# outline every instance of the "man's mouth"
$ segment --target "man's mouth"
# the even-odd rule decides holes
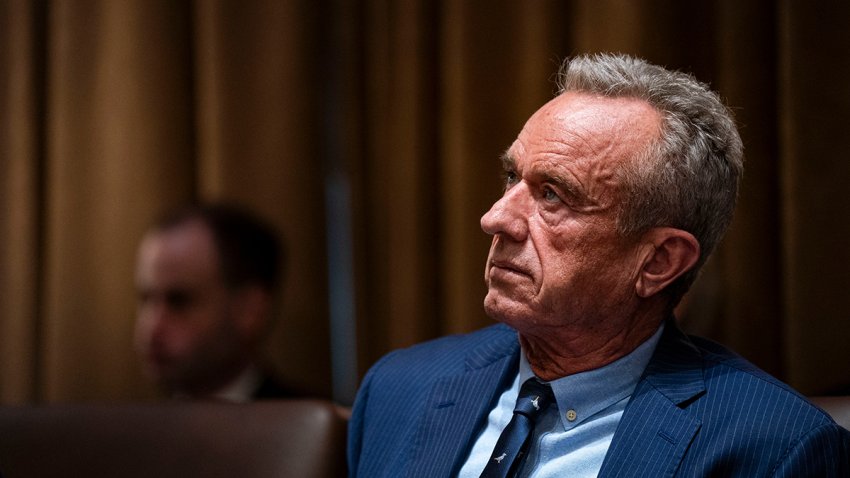
[[[490,260],[491,274],[495,271],[506,274],[515,274],[527,277],[530,277],[530,273],[522,267],[515,264],[509,261],[495,260]]]

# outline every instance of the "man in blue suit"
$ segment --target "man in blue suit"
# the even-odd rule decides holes
[[[558,95],[532,115],[502,159],[505,175],[505,193],[481,219],[482,230],[494,237],[484,272],[488,290],[483,307],[500,324],[463,336],[448,337],[389,354],[371,368],[360,389],[350,425],[349,465],[353,477],[529,476],[534,477],[777,476],[850,476],[850,434],[799,394],[718,344],[682,334],[671,313],[724,233],[732,217],[742,165],[742,145],[730,113],[717,96],[689,75],[670,71],[627,56],[597,55],[576,58],[561,66]]]

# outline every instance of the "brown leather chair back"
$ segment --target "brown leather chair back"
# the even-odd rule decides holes
[[[839,425],[846,429],[850,429],[850,396],[825,396],[821,397],[811,397],[810,400],[830,414]]]
[[[262,401],[246,404],[204,403],[180,403],[113,405],[55,405],[28,407],[0,407],[0,470],[5,478],[29,478],[77,476],[90,478],[105,477],[185,478],[198,477],[256,478],[273,477],[342,477],[346,476],[345,459],[346,421],[341,410],[329,401]]]

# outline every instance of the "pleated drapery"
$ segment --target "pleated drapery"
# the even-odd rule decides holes
[[[333,374],[329,299],[350,272],[356,354],[340,359],[359,375],[384,352],[441,335],[468,331],[491,323],[483,312],[483,266],[490,238],[480,231],[479,218],[500,195],[499,158],[530,114],[553,94],[553,76],[561,59],[577,53],[617,50],[692,73],[719,91],[735,109],[746,148],[746,171],[733,227],[680,310],[684,328],[720,340],[806,393],[842,392],[850,387],[850,306],[844,295],[850,283],[850,222],[844,219],[850,204],[850,169],[842,139],[850,108],[849,6],[836,2],[744,0],[572,0],[568,1],[342,0],[122,0],[3,0],[0,6],[0,403],[143,399],[157,396],[141,372],[130,342],[135,312],[133,273],[136,246],[146,226],[163,210],[191,199],[228,199],[247,204],[278,227],[286,237],[289,265],[281,293],[279,317],[265,353],[289,380],[319,395],[330,395]],[[338,262],[346,243],[351,250],[351,270]],[[352,387],[337,396],[349,401]],[[345,200],[341,210],[328,197]]]

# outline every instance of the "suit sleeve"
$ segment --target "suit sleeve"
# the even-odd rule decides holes
[[[372,376],[371,370],[364,379],[357,394],[349,424],[348,435],[347,458],[349,474],[349,478],[356,478],[362,445],[363,431],[363,424],[366,406],[368,399],[370,385]]]
[[[383,357],[370,368],[363,380],[358,391],[353,408],[348,430],[347,460],[349,473],[349,478],[355,478],[358,474],[358,470],[364,445],[364,435],[366,424],[368,404],[372,383],[381,366],[397,353],[391,352]]]
[[[833,478],[850,477],[850,432],[835,424],[831,423],[817,427],[804,436],[789,449],[777,466],[772,476],[777,477],[822,477]]]

